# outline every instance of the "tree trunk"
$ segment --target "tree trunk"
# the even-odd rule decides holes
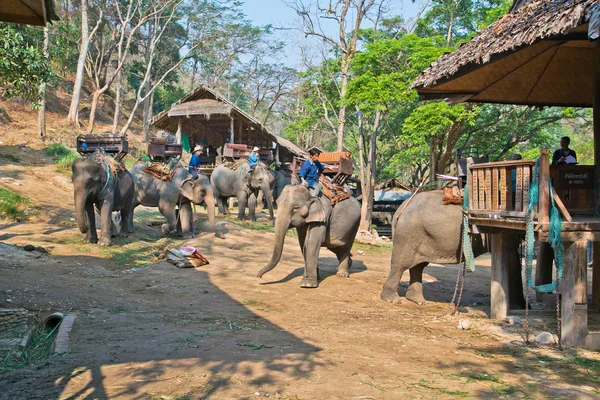
[[[115,107],[113,121],[113,126],[112,133],[113,135],[117,133],[119,121],[121,104],[122,100],[122,70],[119,70],[117,77],[117,83],[115,99]]]
[[[342,70],[341,68],[342,78],[340,90],[340,105],[338,115],[337,143],[336,151],[340,152],[343,151],[343,143],[345,124],[345,119],[346,109],[345,98],[347,90],[348,82],[348,75],[350,63],[350,57],[347,53],[343,53],[342,58]]]
[[[146,144],[149,140],[149,125],[150,103],[151,100],[149,94],[152,88],[152,72],[150,69],[150,73],[147,80],[145,81],[144,90],[144,94],[145,98],[143,104],[143,126],[145,137]],[[147,39],[145,53],[145,61],[147,65],[150,62],[151,52],[152,43],[155,37],[153,34],[153,29],[152,24],[149,24],[148,34]]]
[[[88,133],[92,133],[94,128],[95,121],[95,117],[98,104],[100,98],[104,92],[103,90],[99,90],[99,91],[94,92],[91,106],[90,111],[90,113],[88,125]]]
[[[38,129],[39,135],[42,140],[45,140],[46,134],[46,84],[44,81],[40,86],[40,93],[42,97],[41,103],[38,112]],[[44,44],[43,51],[45,59],[49,59],[49,30],[48,26],[44,26]]]
[[[381,112],[377,110],[371,136],[371,140],[364,180],[365,180],[365,184],[363,188],[361,208],[361,217],[359,229],[370,231],[372,223],[372,214],[374,202],[374,189],[376,185],[376,166],[375,162],[376,150],[376,137],[381,116]],[[361,153],[361,157],[364,157],[364,153]]]
[[[87,0],[81,0],[81,17],[82,21],[80,53],[78,58],[75,81],[73,89],[73,94],[69,112],[67,117],[67,121],[78,126],[79,124],[79,106],[84,77],[85,63],[89,46],[89,31],[87,9]]]

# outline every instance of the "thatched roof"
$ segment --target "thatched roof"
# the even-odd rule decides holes
[[[285,139],[271,133],[258,121],[231,102],[215,90],[204,84],[152,119],[150,125],[175,135],[181,122],[182,132],[188,136],[193,143],[197,143],[201,140],[206,140],[209,145],[220,147],[225,142],[225,138],[230,134],[232,119],[234,127],[233,136],[236,144],[244,144],[266,148],[271,147],[272,143],[276,143],[293,155],[303,155],[307,153],[305,150]]]
[[[459,100],[480,101],[490,101],[494,98],[507,98],[503,102],[518,104],[559,105],[588,105],[592,101],[581,95],[582,91],[575,84],[576,74],[587,77],[593,68],[593,55],[585,50],[595,46],[588,41],[587,31],[591,8],[598,4],[600,0],[538,0],[522,1],[516,0],[511,9],[513,11],[491,25],[453,52],[445,54],[436,61],[414,81],[412,88],[417,90],[423,99],[443,98],[454,92]],[[534,93],[534,86],[527,87],[529,79],[537,74],[538,79],[544,77],[549,82],[540,82],[539,88],[559,92],[552,82],[571,88],[572,98],[561,92],[561,99],[553,98],[551,93]],[[509,93],[499,94],[493,85],[519,69],[520,77],[514,74],[509,86],[505,80],[502,91],[520,90],[532,92],[530,98],[511,98]],[[571,62],[574,76],[565,76],[564,71],[570,68],[554,71],[549,67],[559,61],[563,67]],[[488,68],[478,74],[478,70],[486,64],[494,64],[494,68]],[[496,93],[481,94],[489,88]],[[585,79],[579,80],[585,85]]]
[[[55,10],[54,0],[0,0],[0,21],[24,24],[45,26],[47,22],[59,19]]]

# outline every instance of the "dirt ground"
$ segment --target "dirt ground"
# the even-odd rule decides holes
[[[405,300],[402,304],[389,304],[378,299],[389,269],[391,248],[356,245],[350,279],[335,276],[335,255],[323,249],[320,260],[321,283],[318,289],[300,289],[303,262],[296,238],[290,232],[280,265],[261,280],[254,276],[269,258],[274,239],[266,220],[257,224],[243,224],[227,219],[218,220],[227,237],[221,240],[207,232],[203,210],[198,208],[196,227],[200,233],[190,241],[160,237],[161,216],[154,210],[140,210],[136,215],[136,233],[125,239],[116,239],[110,249],[84,243],[75,225],[70,178],[57,173],[51,160],[43,155],[44,144],[34,140],[20,147],[19,129],[0,130],[0,179],[0,186],[31,198],[37,213],[24,222],[0,222],[0,308],[22,307],[41,314],[56,311],[76,314],[68,354],[0,376],[0,399],[240,399],[271,398],[304,399],[441,399],[459,397],[484,398],[548,398],[597,399],[600,395],[600,353],[523,346],[524,326],[510,327],[503,321],[489,321],[489,255],[478,258],[476,272],[467,274],[460,315],[448,316],[448,306],[455,287],[457,266],[431,265],[425,271],[427,304],[421,307]],[[210,260],[210,265],[193,269],[180,269],[160,259],[166,248],[183,246],[184,242],[195,247]],[[550,307],[530,317],[536,334],[542,329],[555,333],[556,323]],[[22,251],[19,247],[29,243],[46,248],[50,254]],[[457,328],[461,318],[470,321],[470,329]]]

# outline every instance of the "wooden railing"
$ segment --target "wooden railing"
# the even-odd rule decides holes
[[[469,182],[470,214],[503,215],[517,217],[524,217],[529,204],[529,190],[535,164],[535,160],[519,160],[476,164],[472,164],[469,168]]]

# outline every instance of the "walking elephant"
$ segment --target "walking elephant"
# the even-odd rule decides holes
[[[312,197],[306,187],[301,185],[290,186],[284,188],[279,199],[278,213],[275,224],[275,243],[273,253],[269,262],[256,276],[261,277],[275,267],[279,262],[282,254],[286,231],[290,228],[296,228],[305,263],[304,276],[301,282],[301,287],[308,288],[318,288],[318,263],[320,248],[325,247],[332,251],[336,255],[339,262],[337,275],[343,277],[349,277],[348,271],[352,264],[350,252],[357,232],[360,220],[360,206],[357,200],[352,197],[339,203],[333,208],[328,199]]]
[[[410,282],[406,295],[407,299],[418,304],[424,304],[422,277],[423,270],[429,263],[448,264],[456,264],[461,262],[462,207],[458,205],[444,205],[442,199],[442,191],[421,192],[415,195],[405,209],[401,206],[395,213],[392,225],[393,231],[393,246],[390,272],[381,294],[381,299],[392,302],[400,302],[398,287],[403,274],[408,269],[410,274]],[[523,295],[520,265],[518,252],[508,255],[511,258],[509,276],[510,285],[509,300],[514,307],[524,307],[525,303]],[[475,257],[487,252],[483,235],[471,235],[472,246]],[[514,240],[520,240],[519,235],[514,235]]]
[[[127,236],[126,222],[129,217],[134,190],[134,184],[131,174],[108,155],[95,154],[89,157],[76,159],[72,165],[72,179],[74,186],[74,198],[77,222],[80,232],[86,234],[85,240],[89,242],[107,246],[111,245],[112,228],[112,211],[121,211],[120,232],[121,236]],[[96,227],[94,205],[99,210],[101,223],[101,238],[98,238]]]
[[[235,170],[220,165],[212,172],[210,180],[217,200],[220,214],[229,214],[227,206],[227,201],[229,197],[237,197],[238,201],[238,219],[245,219],[245,209],[247,204],[249,211],[249,216],[251,220],[255,220],[256,202],[259,190],[266,194],[267,205],[269,210],[270,219],[273,220],[273,202],[271,193],[271,189],[269,185],[271,177],[268,168],[260,165],[251,170],[249,164],[244,164]]]
[[[204,174],[199,174],[196,180],[186,169],[181,167],[176,169],[171,181],[163,181],[143,171],[145,164],[137,164],[130,171],[135,183],[135,193],[129,220],[129,227],[133,230],[133,210],[139,205],[150,207],[158,207],[162,215],[167,219],[167,223],[162,225],[162,231],[164,235],[177,233],[180,225],[181,235],[185,238],[193,238],[193,216],[191,203],[197,204],[206,203],[209,223],[216,237],[223,237],[222,233],[216,229],[214,195],[208,177]]]

